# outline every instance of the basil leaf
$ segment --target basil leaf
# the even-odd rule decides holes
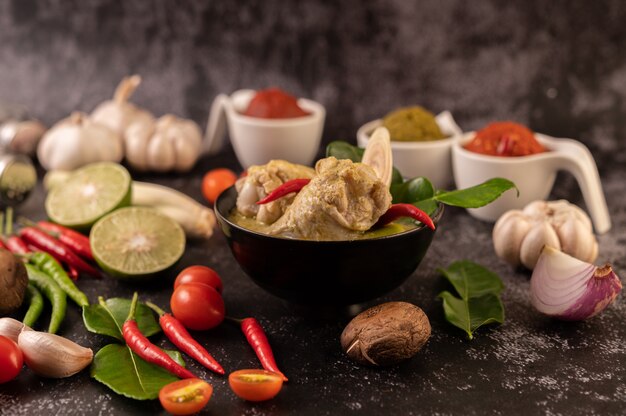
[[[117,393],[130,398],[139,400],[157,399],[161,387],[178,380],[178,378],[159,366],[147,362],[132,352],[128,346],[116,344],[109,344],[98,351],[91,366],[91,376]],[[177,362],[184,366],[185,364],[180,353],[175,351],[164,351]]]
[[[499,296],[504,286],[498,275],[478,264],[466,260],[452,263],[447,269],[438,269],[453,286],[459,297],[448,291],[441,292],[438,296],[442,298],[445,316],[450,323],[464,330],[467,334],[469,339],[473,339],[473,334],[476,329],[488,323],[504,323],[504,309]]]
[[[509,180],[502,178],[493,178],[483,183],[466,189],[444,192],[438,192],[433,198],[437,201],[447,205],[455,206],[465,208],[478,208],[486,205],[497,199],[501,194],[510,189],[515,188],[519,197],[519,192],[514,183]]]
[[[435,191],[433,185],[427,178],[421,177],[417,177],[400,184],[392,184],[390,189],[393,199],[392,203],[413,203],[431,198],[435,195]]]
[[[120,298],[112,298],[105,301],[107,308],[105,308],[99,304],[88,305],[83,308],[83,320],[86,328],[91,332],[110,336],[124,342],[121,330],[122,326],[128,315],[130,310],[131,300]],[[135,318],[140,331],[146,336],[151,336],[161,331],[160,327],[157,322],[151,309],[142,303],[138,303]]]
[[[481,326],[491,323],[504,323],[504,308],[498,296],[494,294],[490,293],[478,297],[467,299],[460,299],[447,291],[438,294],[443,300],[444,313],[448,322],[459,328],[464,330],[470,340],[474,337],[474,332]]]
[[[464,299],[469,299],[491,293],[499,295],[504,288],[504,286],[499,276],[481,265],[466,260],[464,261],[457,261],[453,263],[446,269],[438,269],[454,287],[458,294]]]

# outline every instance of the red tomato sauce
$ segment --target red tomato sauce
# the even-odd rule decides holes
[[[276,119],[302,117],[310,114],[299,106],[296,98],[278,88],[270,88],[263,90],[259,90],[251,100],[247,108],[243,114],[247,116],[262,118]]]
[[[544,152],[548,150],[540,143],[536,139],[532,131],[526,127],[520,124],[512,122],[493,122],[477,132],[473,140],[463,147],[470,151],[487,155],[502,156],[509,156],[513,157],[530,155]]]

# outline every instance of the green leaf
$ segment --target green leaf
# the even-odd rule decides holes
[[[470,341],[474,336],[474,332],[481,326],[491,323],[504,323],[504,309],[500,299],[497,295],[490,293],[477,297],[469,299],[459,299],[447,290],[438,294],[443,300],[443,307],[446,318],[450,323],[466,332]]]
[[[85,326],[89,331],[99,334],[111,336],[121,341],[124,341],[121,330],[124,322],[129,314],[131,302],[129,299],[119,298],[112,298],[105,301],[107,307],[106,308],[99,304],[92,304],[83,308],[83,318]],[[151,336],[161,331],[160,327],[155,318],[151,309],[142,303],[138,303],[135,318],[139,328],[145,336]]]
[[[438,296],[442,298],[445,316],[450,323],[464,330],[472,340],[474,331],[485,324],[504,322],[504,308],[499,296],[504,286],[498,275],[478,264],[465,260],[452,263],[448,268],[439,270],[452,285],[457,293],[458,297],[448,291],[441,292]]]
[[[128,346],[116,344],[109,344],[98,351],[91,366],[91,376],[117,393],[133,399],[141,400],[156,399],[161,388],[170,383],[178,380],[178,378],[162,368],[147,362],[132,352]],[[177,362],[184,366],[184,362],[180,353],[173,351],[164,351]]]
[[[343,141],[333,141],[327,145],[326,150],[326,157],[333,156],[338,159],[348,159],[354,162],[360,162],[364,153],[364,149],[354,146],[347,142]]]
[[[479,297],[485,294],[491,293],[499,295],[504,288],[504,286],[499,276],[486,268],[470,261],[465,260],[463,261],[457,261],[453,263],[446,269],[438,269],[454,287],[458,294],[464,299]]]
[[[504,178],[493,178],[483,183],[466,189],[444,192],[439,192],[433,197],[437,201],[449,205],[466,208],[478,208],[486,205],[492,202],[502,195],[506,191],[513,188],[517,189],[514,183]],[[517,192],[519,197],[519,190]]]
[[[433,185],[427,178],[421,177],[417,177],[400,184],[392,184],[390,189],[393,199],[393,203],[413,203],[431,198],[434,196],[435,192]]]

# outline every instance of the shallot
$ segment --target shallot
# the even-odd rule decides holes
[[[590,263],[582,261],[549,246],[544,246],[531,278],[531,300],[534,307],[540,312],[559,319],[570,321],[577,321],[586,319],[598,314],[614,301],[622,288],[622,283],[609,264],[602,267],[597,267]]]

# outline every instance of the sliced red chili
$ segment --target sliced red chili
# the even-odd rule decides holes
[[[411,204],[405,203],[397,203],[399,204],[394,204],[381,216],[375,226],[382,226],[388,224],[401,217],[410,217],[421,222],[434,231],[435,227],[433,221],[427,213]]]
[[[285,182],[271,192],[264,198],[258,201],[257,204],[260,205],[268,203],[276,200],[291,193],[298,192],[311,181],[308,179],[301,178],[303,179],[295,179]]]

